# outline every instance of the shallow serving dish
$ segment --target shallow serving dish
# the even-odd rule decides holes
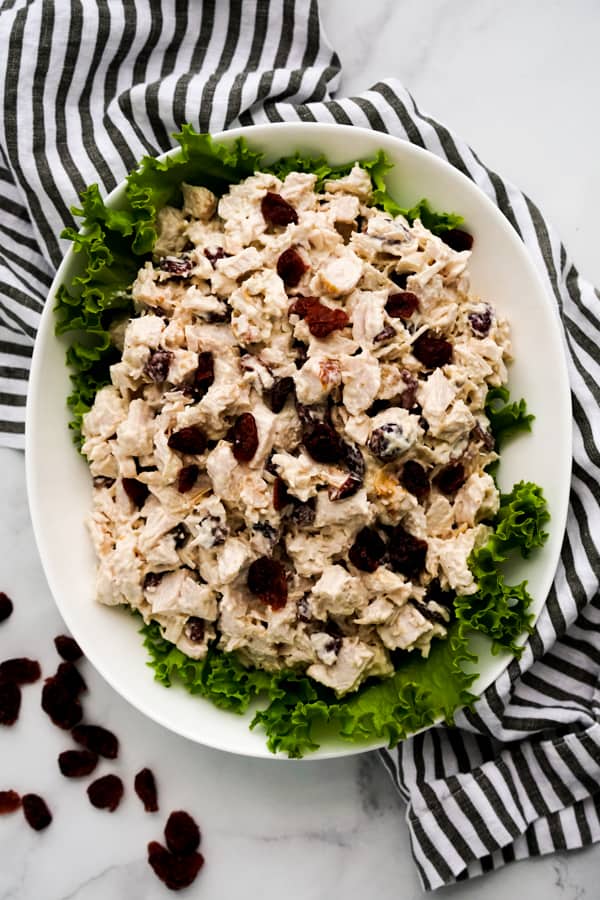
[[[254,148],[264,150],[266,162],[298,151],[311,156],[325,155],[335,165],[372,156],[383,148],[395,168],[387,175],[391,195],[406,207],[427,196],[433,209],[460,212],[475,240],[470,269],[473,290],[491,301],[510,321],[515,359],[508,374],[512,398],[524,397],[536,418],[531,433],[516,438],[503,450],[499,476],[500,487],[507,491],[516,480],[530,480],[542,485],[551,515],[548,543],[531,560],[514,565],[513,575],[517,580],[527,579],[536,618],[543,607],[556,569],[566,520],[571,467],[571,414],[567,371],[560,323],[555,309],[519,237],[493,203],[465,176],[427,151],[387,135],[350,126],[310,123],[281,123],[242,128],[214,136],[226,144],[243,135]],[[54,336],[55,293],[61,283],[69,284],[79,262],[70,249],[58,270],[44,310],[33,357],[26,421],[26,457],[28,494],[35,535],[45,573],[59,610],[88,658],[118,693],[148,716],[173,731],[205,745],[246,755],[272,758],[261,730],[249,731],[253,710],[242,716],[226,712],[176,686],[168,690],[153,680],[135,620],[122,610],[103,606],[94,601],[95,556],[84,522],[91,506],[91,480],[87,466],[71,442],[66,398],[69,391],[69,375],[65,362],[66,343]],[[479,657],[479,677],[471,690],[479,694],[499,676],[512,657],[507,653],[492,655],[488,641],[479,636],[472,644]],[[376,747],[329,739],[308,759],[348,755]],[[118,204],[124,193],[122,184],[110,194],[109,204]]]

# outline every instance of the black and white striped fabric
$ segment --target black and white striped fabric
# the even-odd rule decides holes
[[[580,279],[565,250],[531,201],[484,166],[467,145],[418,110],[411,96],[395,81],[380,82],[359,96],[334,100],[341,72],[338,58],[321,33],[316,0],[134,0],[64,0],[5,0],[0,5],[0,85],[4,101],[0,155],[0,443],[22,448],[28,368],[39,317],[53,272],[66,248],[58,234],[73,221],[69,210],[83,187],[96,181],[106,193],[146,154],[156,154],[172,146],[171,133],[187,122],[204,131],[267,121],[318,120],[355,124],[394,134],[440,155],[471,178],[497,204],[524,241],[558,307],[565,328],[574,406],[574,471],[568,524],[560,565],[548,602],[520,661],[515,661],[470,711],[459,713],[455,728],[437,727],[381,755],[408,807],[408,821],[415,858],[424,886],[430,889],[496,868],[511,860],[600,841],[600,604],[598,593],[600,514],[600,305],[598,293]]]

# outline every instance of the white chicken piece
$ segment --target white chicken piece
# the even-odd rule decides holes
[[[353,337],[357,344],[366,350],[372,349],[374,338],[382,332],[385,323],[384,307],[387,300],[387,291],[366,291],[357,291],[351,296],[349,306],[351,312]]]
[[[329,565],[324,568],[323,573],[312,589],[310,600],[311,609],[315,618],[325,621],[328,615],[350,615],[363,605],[363,597],[360,581],[351,575],[341,565]]]
[[[452,505],[447,497],[435,491],[430,497],[429,505],[426,514],[427,530],[428,534],[437,537],[448,537],[454,522],[454,513]]]
[[[498,510],[500,501],[499,492],[492,477],[486,472],[480,474],[476,472],[471,474],[457,493],[454,502],[454,516],[458,524],[464,524],[471,526],[484,519],[493,518]]]
[[[451,589],[462,595],[469,595],[477,592],[477,584],[468,565],[468,559],[472,551],[483,545],[488,539],[491,529],[481,523],[449,539],[435,538],[429,538],[426,561],[427,571],[434,577],[438,577],[443,590]]]
[[[361,277],[363,266],[362,260],[357,256],[351,248],[342,246],[337,249],[336,255],[332,257],[321,267],[318,278],[322,290],[334,297],[338,297],[347,294],[355,288]]]
[[[317,178],[315,174],[309,173],[290,172],[286,177],[280,189],[280,195],[298,211],[305,210],[313,210],[316,205],[316,197],[314,191]]]
[[[146,598],[151,605],[153,613],[173,614],[178,613],[201,618],[211,621],[216,620],[217,610],[216,592],[206,585],[199,584],[185,569],[178,569],[163,576],[158,583],[147,587],[145,593]]]
[[[142,570],[141,561],[137,553],[135,532],[122,529],[119,534],[113,550],[99,559],[96,586],[96,595],[99,602],[108,605],[126,604],[136,609],[143,600],[143,593],[141,585],[142,577]]]
[[[357,637],[343,637],[335,662],[331,665],[326,665],[322,663],[315,663],[307,668],[307,674],[315,680],[333,689],[338,697],[355,690],[362,678],[364,672],[372,661],[375,653]]]
[[[354,165],[348,175],[325,182],[325,190],[329,193],[334,194],[340,192],[356,196],[366,204],[371,198],[372,192],[372,186],[371,179],[367,171],[358,165]]]
[[[327,492],[322,491],[317,494],[317,500],[314,527],[319,528],[339,523],[356,523],[360,528],[370,523],[374,517],[374,512],[368,501],[366,489],[361,489],[352,496],[344,499],[334,501],[330,500]]]
[[[409,411],[399,407],[393,406],[371,418],[371,431],[370,436],[373,440],[370,446],[383,461],[394,459],[405,453],[421,440],[423,436],[423,430],[416,415],[411,415]]]
[[[243,346],[260,342],[267,342],[270,338],[277,321],[287,314],[289,301],[282,281],[274,270],[262,270],[252,275],[230,295],[229,304],[232,310],[231,331]]]
[[[321,355],[316,355],[310,357],[301,368],[295,374],[294,378],[297,398],[303,404],[308,405],[317,404],[323,402],[331,391],[341,383],[342,377],[342,370],[339,360],[329,356]]]
[[[411,650],[419,640],[433,632],[433,624],[421,614],[412,604],[408,603],[398,610],[389,622],[377,627],[377,631],[384,645],[390,650],[400,649],[405,650]]]
[[[250,245],[264,234],[267,225],[261,211],[261,202],[267,192],[280,192],[281,181],[273,175],[258,173],[237,184],[231,185],[228,193],[222,196],[218,203],[218,213],[223,222],[223,227],[227,238],[226,249],[232,253],[239,252]]]
[[[93,407],[83,416],[82,432],[88,442],[93,438],[107,439],[114,435],[120,423],[127,418],[127,404],[116,389],[111,385],[107,385],[99,390],[96,396]],[[87,451],[84,442],[83,452],[87,455]]]
[[[157,237],[153,249],[153,255],[157,258],[180,253],[185,245],[186,239],[184,232],[187,224],[182,211],[170,206],[164,206],[158,211],[156,223],[157,231]]]
[[[369,603],[359,616],[354,617],[354,622],[359,625],[380,625],[388,622],[396,610],[396,606],[391,602],[383,597],[379,597]]]
[[[215,212],[217,207],[217,198],[210,190],[202,186],[191,185],[183,182],[181,186],[183,194],[183,214],[201,221],[205,222],[211,219]]]
[[[248,247],[229,257],[217,260],[216,265],[216,270],[224,275],[229,279],[234,281],[242,276],[260,268],[262,264],[262,259],[260,254],[255,247]]]
[[[341,358],[343,390],[343,402],[350,415],[357,415],[370,407],[377,396],[380,387],[381,379],[378,361],[370,354],[363,351],[359,355],[350,357],[345,356]]]

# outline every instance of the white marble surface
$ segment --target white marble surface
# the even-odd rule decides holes
[[[185,807],[202,823],[206,867],[187,896],[229,900],[243,896],[265,900],[319,900],[343,894],[350,900],[414,900],[423,896],[411,861],[403,807],[375,757],[357,757],[335,762],[292,764],[253,761],[209,751],[168,733],[139,715],[115,694],[86,663],[82,666],[91,691],[85,705],[88,717],[113,729],[122,738],[122,755],[115,765],[103,764],[99,772],[115,771],[125,778],[127,793],[121,808],[114,816],[94,810],[86,799],[84,785],[61,778],[55,757],[69,742],[39,711],[40,685],[25,688],[20,722],[0,735],[0,786],[43,793],[55,813],[52,827],[38,835],[28,829],[19,814],[0,819],[0,900],[150,900],[168,895],[144,862],[146,841],[159,838],[169,810]],[[600,176],[596,158],[600,123],[594,111],[600,64],[595,45],[600,31],[600,7],[595,0],[545,1],[502,2],[495,0],[370,1],[322,0],[326,27],[345,64],[344,92],[358,91],[379,78],[393,75],[403,80],[423,108],[463,134],[486,161],[524,187],[550,216],[585,274],[600,283],[600,261],[595,251],[597,210],[600,205]],[[26,505],[23,457],[13,450],[0,450],[0,587],[15,599],[16,614],[0,628],[0,659],[25,654],[40,659],[46,674],[57,665],[51,638],[64,629],[48,591],[36,553]],[[591,900],[598,896],[597,875],[600,847],[515,864],[473,883],[443,890],[440,896],[459,900],[500,900],[512,894],[538,900]],[[132,774],[146,764],[156,769],[163,807],[158,815],[145,815],[132,789]]]

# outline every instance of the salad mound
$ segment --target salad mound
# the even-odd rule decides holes
[[[514,552],[526,557],[545,540],[546,505],[540,487],[522,482],[501,496],[493,478],[502,439],[531,425],[524,401],[511,404],[505,384],[510,353],[509,327],[488,302],[472,294],[467,274],[472,237],[460,228],[460,216],[433,213],[426,201],[404,210],[386,193],[386,156],[337,168],[297,155],[268,166],[241,140],[229,149],[186,126],[179,136],[182,151],[162,162],[148,158],[129,178],[122,208],[108,209],[94,185],[82,194],[85,231],[68,231],[83,259],[82,274],[59,292],[57,332],[75,334],[67,355],[73,379],[73,432],[94,476],[94,506],[89,525],[99,561],[96,595],[101,602],[127,605],[144,617],[143,636],[158,680],[168,686],[174,678],[223,708],[243,713],[255,697],[269,701],[252,722],[266,731],[269,747],[295,757],[316,748],[323,730],[353,740],[385,739],[390,745],[470,701],[477,660],[469,648],[469,632],[476,629],[515,654],[530,621],[527,584],[506,585],[503,568]]]

